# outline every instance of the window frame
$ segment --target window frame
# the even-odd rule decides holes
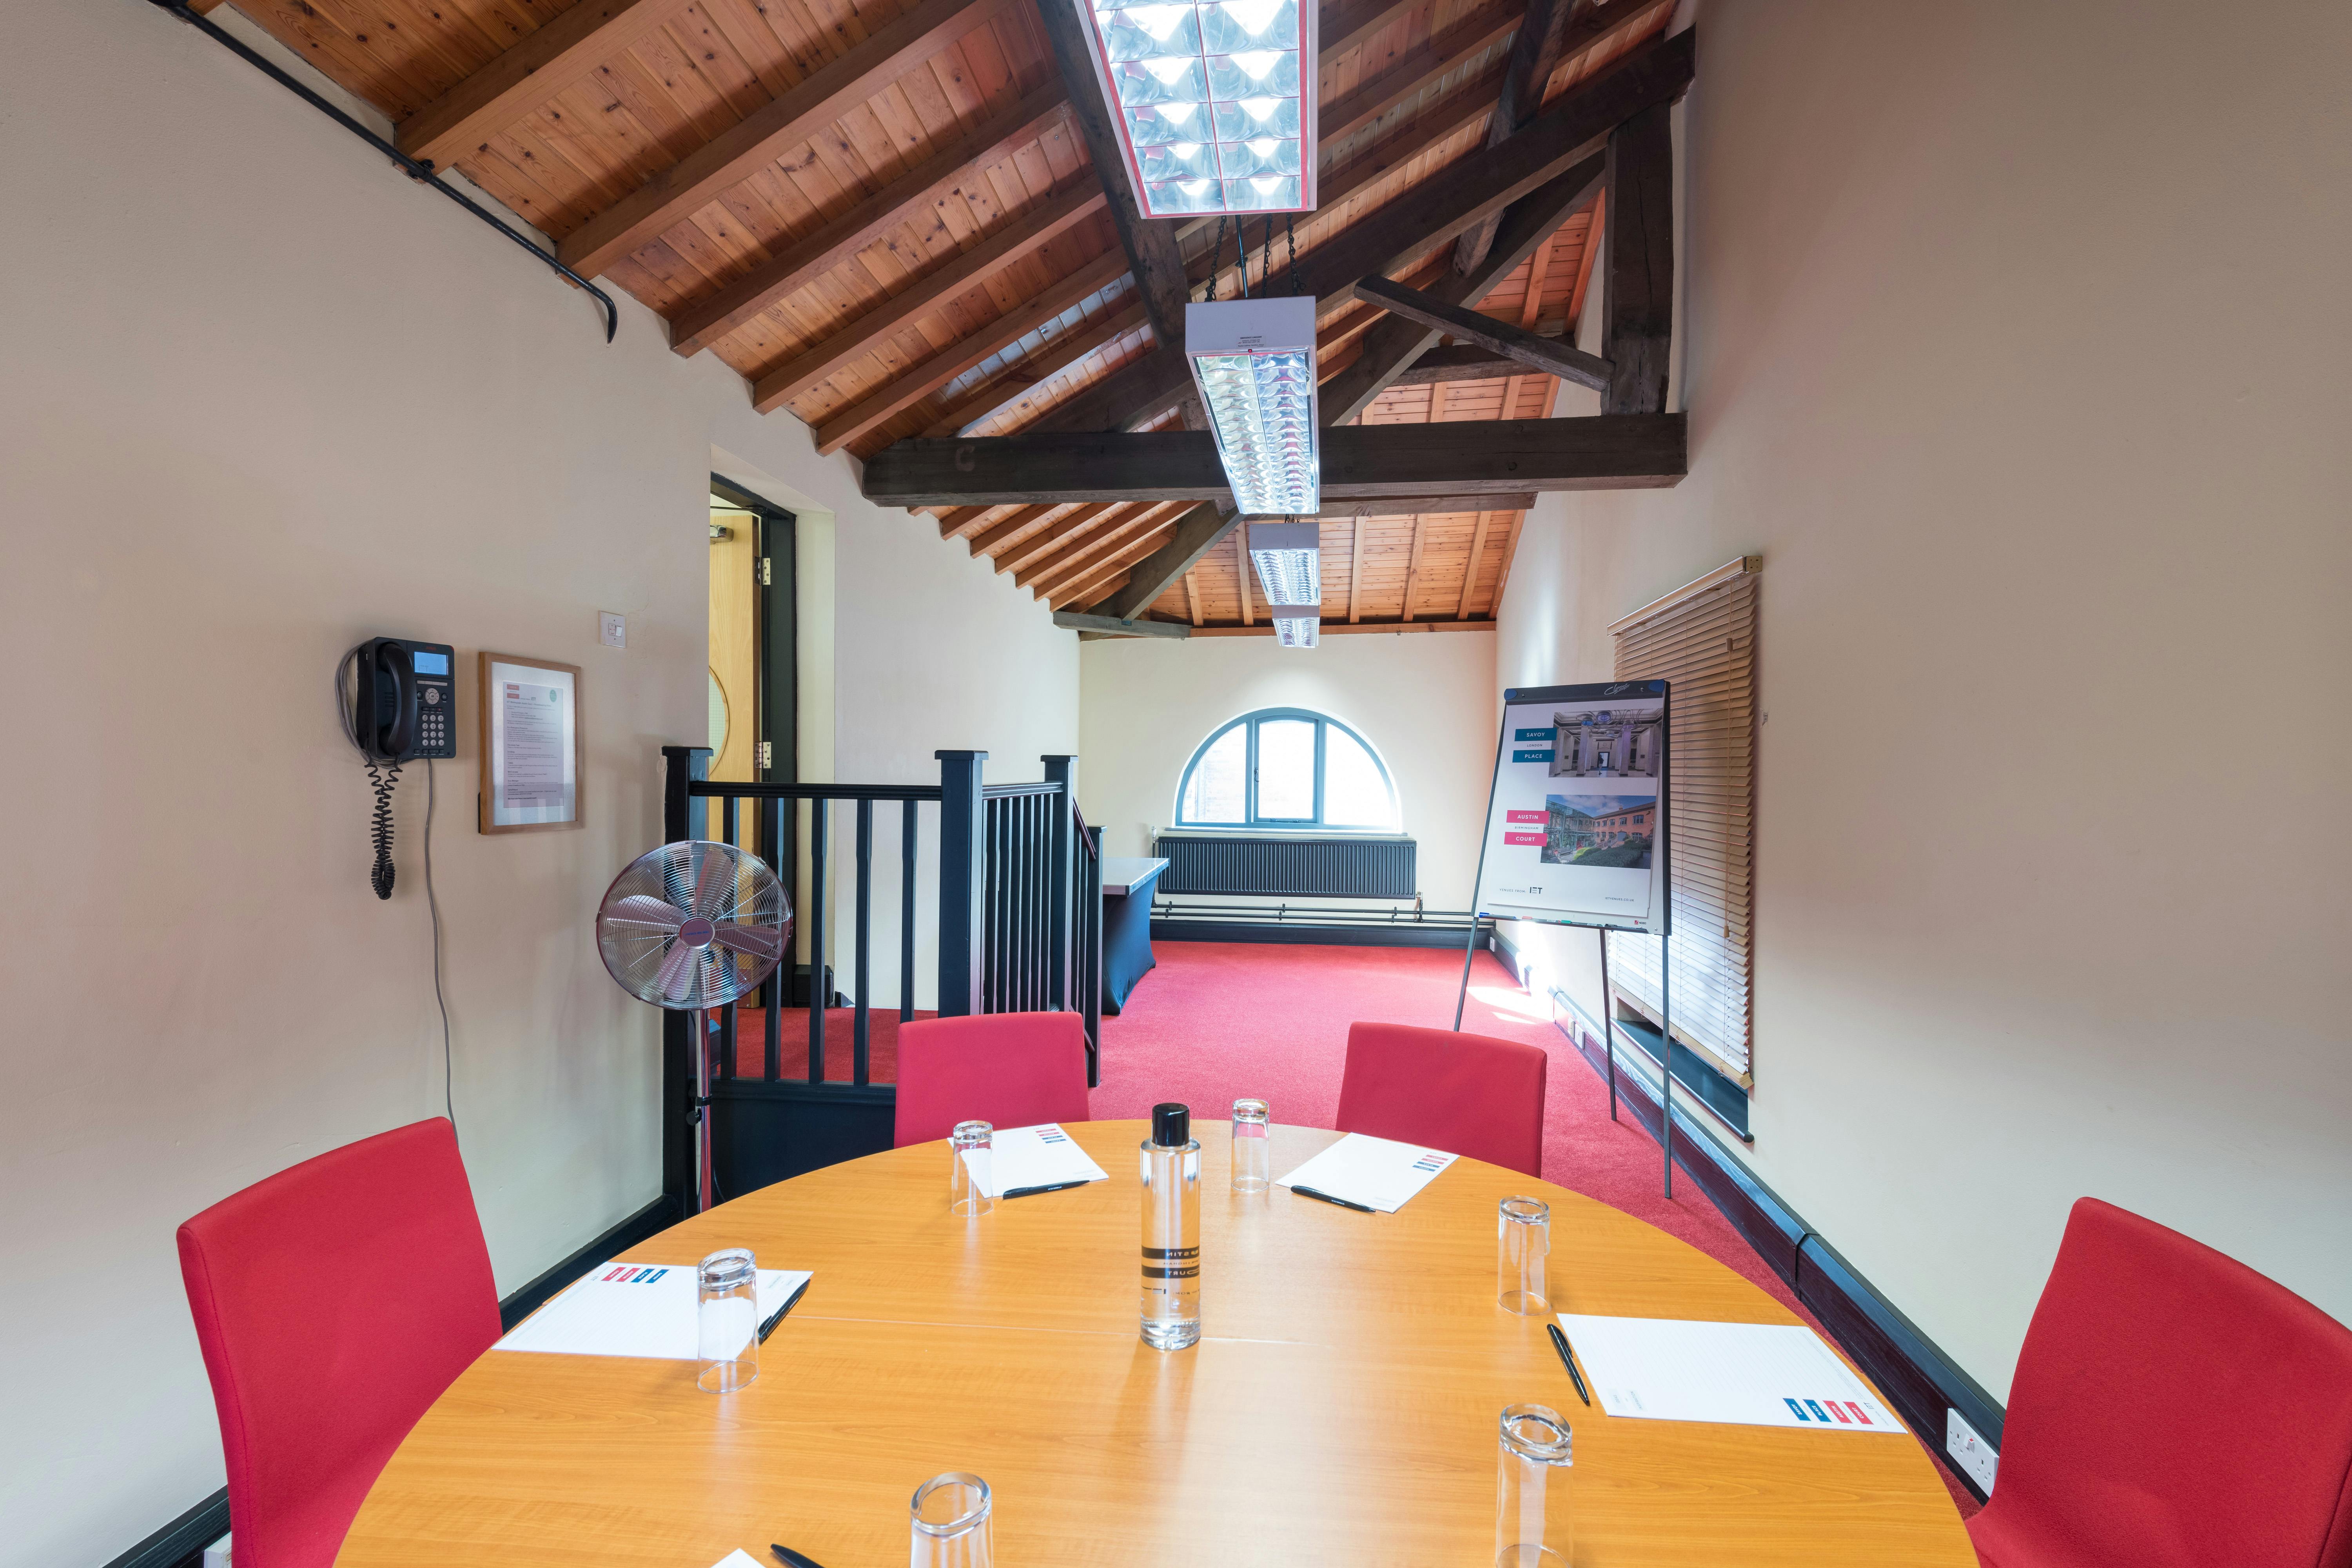
[[[1195,748],[1179,775],[1171,826],[1176,830],[1317,834],[1401,835],[1403,831],[1402,804],[1392,773],[1376,747],[1356,729],[1328,714],[1304,708],[1284,706],[1248,710],[1219,725]],[[1265,817],[1259,813],[1260,726],[1269,721],[1301,721],[1314,723],[1311,817]],[[1328,733],[1335,727],[1358,743],[1373,763],[1391,805],[1395,820],[1385,824],[1346,824],[1327,822]],[[1212,822],[1190,820],[1185,814],[1185,802],[1198,767],[1218,742],[1237,728],[1244,729],[1243,819],[1238,821]]]

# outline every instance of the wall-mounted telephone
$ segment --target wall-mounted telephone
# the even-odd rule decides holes
[[[370,832],[376,854],[370,881],[379,899],[390,899],[394,887],[392,795],[403,763],[417,758],[447,759],[456,756],[455,650],[450,646],[380,637],[360,644],[345,656],[343,668],[356,672],[347,697],[341,670],[336,683],[348,736],[362,753],[376,799]]]

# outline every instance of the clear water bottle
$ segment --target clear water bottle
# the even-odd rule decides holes
[[[1151,1139],[1139,1146],[1142,1194],[1140,1328],[1142,1340],[1157,1350],[1172,1351],[1192,1346],[1200,1338],[1199,1291],[1199,1211],[1200,1143],[1191,1136],[1189,1107],[1165,1102],[1154,1107]]]

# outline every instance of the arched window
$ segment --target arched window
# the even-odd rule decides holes
[[[1245,714],[1213,731],[1194,752],[1179,784],[1175,826],[1181,827],[1243,827],[1261,829],[1398,831],[1402,816],[1389,773],[1369,743],[1346,725],[1316,711],[1300,709],[1266,709]]]

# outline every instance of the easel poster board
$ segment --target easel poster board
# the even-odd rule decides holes
[[[581,800],[583,746],[579,718],[580,668],[574,666],[484,651],[479,657],[480,688],[479,702],[483,769],[479,831],[489,834],[578,827],[582,825]]]
[[[1668,687],[1664,679],[1507,689],[1474,902],[1477,915],[1664,934],[1671,921],[1665,862],[1668,763]]]

